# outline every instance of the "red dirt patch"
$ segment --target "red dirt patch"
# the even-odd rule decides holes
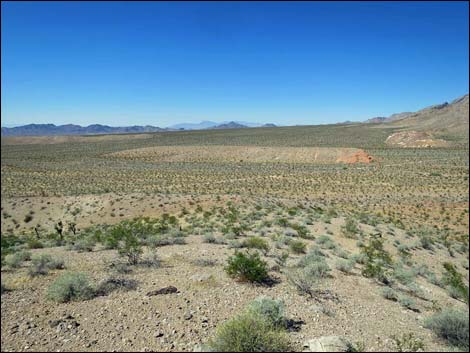
[[[341,156],[337,159],[337,162],[344,163],[352,164],[357,163],[369,163],[373,161],[373,157],[368,154],[364,151],[362,150],[358,150],[358,151],[351,154],[349,154]]]

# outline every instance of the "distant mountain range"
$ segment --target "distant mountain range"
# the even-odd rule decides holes
[[[152,126],[140,126],[118,127],[113,127],[105,125],[95,124],[84,127],[72,124],[62,125],[57,126],[53,124],[28,124],[30,125],[19,126],[10,128],[6,127],[1,127],[1,136],[34,136],[73,135],[100,134],[131,133],[157,132],[166,130],[161,128]]]
[[[380,123],[391,122],[397,120],[403,119],[413,113],[411,112],[404,112],[402,113],[398,113],[390,115],[392,116],[386,117],[377,117],[371,118],[365,121],[365,123]]]
[[[81,135],[104,134],[137,133],[145,133],[169,131],[188,130],[215,129],[227,129],[257,127],[277,127],[273,124],[263,124],[230,121],[230,122],[217,123],[209,121],[204,121],[198,124],[177,124],[166,128],[162,128],[148,125],[144,126],[113,127],[105,125],[95,124],[83,127],[79,125],[69,124],[65,125],[43,124],[31,124],[22,126],[10,127],[1,127],[1,136],[45,136],[68,135]]]
[[[229,127],[220,127],[223,126],[233,126],[232,128],[258,127],[265,126],[259,123],[254,123],[242,121],[224,121],[220,123],[215,122],[211,121],[203,121],[200,123],[181,123],[169,126],[168,128],[178,130],[182,129],[187,130],[198,130],[216,128],[231,128]],[[264,124],[267,125],[276,125],[272,124]]]
[[[362,122],[345,121],[337,124],[375,124],[385,127],[395,127],[407,130],[425,131],[434,133],[469,136],[469,95],[467,94],[453,101],[430,106],[415,112],[405,112],[392,115],[388,117],[375,117]],[[1,136],[43,136],[66,135],[79,135],[133,133],[144,133],[185,130],[222,129],[236,129],[258,127],[278,127],[273,124],[263,124],[238,121],[231,121],[219,123],[208,121],[203,121],[199,123],[188,123],[176,124],[166,128],[162,128],[148,125],[142,126],[113,127],[105,125],[96,124],[83,127],[78,125],[70,124],[57,126],[53,124],[31,124],[22,126],[6,127],[1,127]]]

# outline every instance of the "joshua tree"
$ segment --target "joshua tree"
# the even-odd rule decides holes
[[[61,240],[63,240],[63,225],[62,221],[59,221],[54,227],[57,232],[59,235]]]
[[[68,225],[70,231],[72,231],[74,235],[76,235],[76,231],[77,231],[76,227],[76,223],[72,222],[71,221]]]
[[[40,238],[39,231],[40,226],[39,224],[35,226],[34,228],[35,234],[36,232],[36,237],[39,239]]]

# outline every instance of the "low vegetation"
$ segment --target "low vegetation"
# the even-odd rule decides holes
[[[218,328],[215,337],[209,342],[209,346],[213,351],[226,352],[284,352],[293,350],[293,346],[282,326],[284,321],[282,304],[280,302],[271,300],[265,298],[251,303],[246,311],[233,318]]]
[[[255,252],[251,253],[245,253],[236,251],[234,255],[228,259],[228,263],[225,270],[229,276],[234,277],[242,281],[256,282],[259,283],[265,282],[268,278],[268,271],[266,262],[261,259],[258,253]]]
[[[435,314],[426,321],[426,327],[432,330],[436,335],[445,340],[452,345],[468,351],[469,347],[469,313],[468,311],[453,309],[446,309],[441,312]]]
[[[63,303],[71,301],[79,301],[91,299],[96,295],[95,288],[90,279],[86,274],[82,273],[69,272],[62,275],[53,282],[49,287],[47,293],[48,299],[59,303]]]

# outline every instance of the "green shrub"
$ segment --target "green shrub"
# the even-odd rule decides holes
[[[418,312],[420,310],[417,308],[415,300],[405,295],[400,295],[398,298],[398,302],[399,302],[401,306],[407,309]]]
[[[39,249],[44,247],[44,243],[39,240],[35,238],[31,238],[27,241],[27,245],[29,249]]]
[[[316,239],[316,242],[321,248],[326,249],[334,249],[336,248],[336,244],[335,243],[331,238],[330,236],[326,235],[322,235]]]
[[[334,252],[335,255],[344,259],[348,259],[351,256],[350,253],[340,248],[336,248]]]
[[[360,264],[365,264],[367,260],[367,256],[365,254],[359,253],[361,254],[352,254],[349,258],[352,262]]]
[[[381,289],[381,294],[385,299],[393,301],[398,301],[398,296],[397,292],[393,289],[389,287],[385,287]]]
[[[326,278],[330,276],[330,273],[331,269],[328,264],[324,261],[320,261],[312,263],[311,263],[307,265],[304,269],[306,274],[307,274],[312,277],[317,279]]]
[[[64,260],[55,258],[48,254],[42,254],[40,255],[36,255],[32,257],[31,262],[31,266],[29,269],[29,275],[33,277],[40,275],[46,275],[48,272],[48,270],[59,269],[64,269]]]
[[[1,282],[1,290],[0,294],[3,294],[9,291],[11,291],[3,284],[5,283]]]
[[[469,313],[468,311],[453,309],[446,309],[441,312],[434,315],[426,320],[425,327],[429,328],[437,335],[452,345],[468,351],[469,347]]]
[[[20,238],[16,236],[12,235],[6,235],[2,234],[0,238],[1,240],[1,265],[3,266],[6,255],[10,254],[14,252],[14,248],[23,244],[23,240]]]
[[[342,228],[342,232],[345,237],[350,238],[356,238],[358,233],[360,232],[356,221],[354,219],[350,218],[349,217],[346,221],[345,225]]]
[[[208,233],[204,235],[203,240],[204,243],[215,243],[216,241],[216,240],[215,236],[211,233]]]
[[[4,263],[7,267],[11,269],[15,269],[20,267],[23,261],[22,257],[18,254],[20,253],[12,253],[14,254],[10,254],[6,255],[4,259]]]
[[[414,282],[416,278],[416,272],[411,269],[408,270],[404,268],[400,263],[399,265],[398,265],[394,267],[393,276],[398,282],[404,285],[408,285]]]
[[[318,285],[318,278],[313,277],[305,268],[300,268],[289,271],[287,274],[287,278],[289,282],[294,286],[299,293],[303,295],[307,295],[312,298],[313,298]]]
[[[305,267],[309,264],[324,261],[326,256],[320,249],[316,248],[312,248],[307,255],[303,256],[299,261],[298,263],[298,267]]]
[[[316,279],[327,278],[331,270],[328,264],[326,263],[325,258],[320,251],[315,250],[317,249],[313,249],[298,262],[298,267],[304,267],[304,274],[312,277]]]
[[[98,296],[103,296],[107,295],[112,292],[118,290],[124,291],[135,290],[137,287],[137,283],[135,280],[123,278],[114,277],[110,277],[100,282],[97,287],[94,294]]]
[[[295,230],[300,238],[307,239],[313,239],[313,236],[309,234],[309,232],[306,226],[299,224],[294,223],[290,224],[291,228]]]
[[[31,252],[26,250],[22,250],[18,252],[17,253],[19,257],[20,257],[22,261],[27,261],[31,260],[31,256],[32,256]]]
[[[442,280],[437,277],[435,273],[431,272],[430,272],[425,275],[426,280],[430,283],[442,288],[443,287],[446,285],[442,282]]]
[[[424,349],[424,344],[422,340],[418,338],[415,337],[413,333],[404,333],[401,338],[394,336],[391,338],[393,339],[397,349],[395,350],[398,352],[414,352],[423,351]]]
[[[268,252],[270,247],[269,246],[268,241],[260,237],[251,237],[246,239],[245,239],[243,243],[243,246],[247,248],[252,248],[261,250],[266,253]]]
[[[256,282],[260,283],[266,281],[268,277],[267,263],[261,260],[258,253],[243,253],[237,251],[234,256],[230,257],[228,260],[228,264],[225,268],[225,270],[229,276],[236,277],[240,280],[245,281]]]
[[[252,314],[261,316],[267,320],[275,326],[280,327],[284,327],[286,321],[283,302],[280,300],[275,300],[268,297],[263,296],[258,298],[251,302],[248,306],[248,311]]]
[[[209,346],[213,351],[226,352],[279,352],[292,351],[292,346],[287,336],[283,330],[278,328],[261,315],[257,315],[249,312],[246,312],[228,321],[218,328],[215,337],[209,341]]]
[[[96,243],[96,239],[92,236],[88,236],[81,239],[74,241],[74,243],[69,246],[70,249],[79,252],[89,252],[93,251],[94,248]]]
[[[364,266],[362,270],[363,276],[371,278],[375,278],[384,283],[388,283],[388,271],[391,267],[392,261],[390,254],[383,248],[384,239],[379,234],[375,234],[369,239],[368,243],[361,248],[361,252],[364,256]]]
[[[139,261],[141,255],[143,251],[141,243],[137,237],[131,233],[127,233],[124,238],[124,239],[119,242],[118,248],[118,252],[120,256],[127,257],[128,263],[132,265],[136,265]]]
[[[289,247],[291,251],[297,254],[305,253],[306,251],[306,245],[305,243],[301,241],[294,240],[290,242]]]
[[[128,263],[119,262],[111,261],[107,266],[107,268],[110,272],[118,274],[128,274],[132,272],[132,270]]]
[[[464,300],[468,306],[469,300],[469,287],[464,283],[462,274],[458,272],[453,264],[447,262],[443,264],[443,266],[445,271],[442,279],[443,283],[449,287],[449,292],[454,298],[458,298]]]
[[[354,267],[354,262],[350,260],[338,260],[335,265],[335,268],[340,271],[347,274],[351,273]]]
[[[159,268],[161,265],[161,261],[156,251],[154,250],[149,251],[151,252],[146,253],[140,261],[138,265],[146,267]]]
[[[92,299],[95,295],[95,289],[87,275],[83,273],[78,273],[70,272],[64,274],[58,278],[49,286],[47,294],[48,299],[61,303],[72,301],[78,301]]]
[[[228,248],[231,248],[238,249],[243,247],[243,243],[238,240],[234,239],[236,240],[232,240],[228,242]]]
[[[217,261],[212,259],[200,258],[202,259],[197,259],[193,261],[193,264],[197,266],[204,267],[211,267],[217,265]]]
[[[289,257],[289,253],[287,252],[283,252],[279,254],[275,254],[275,261],[278,266],[282,267],[286,265],[287,260]]]

